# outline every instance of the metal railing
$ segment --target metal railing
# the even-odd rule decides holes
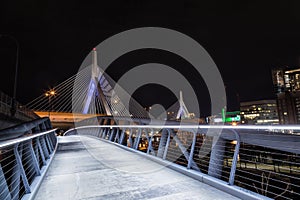
[[[23,121],[29,121],[35,119],[40,117],[36,114],[34,112],[18,102],[16,102],[16,110],[15,117]],[[3,115],[9,116],[11,115],[12,99],[11,97],[7,95],[0,91],[0,113],[5,114]]]
[[[49,124],[51,125],[49,120],[42,119],[38,121],[40,122],[28,123],[27,126],[23,125],[23,129],[19,127],[17,130],[26,129],[26,133],[18,137],[14,137],[11,139],[0,141],[0,199],[3,200],[30,199],[34,193],[35,194],[38,187],[41,182],[42,178],[45,174],[57,145],[57,140],[55,130]],[[14,129],[10,131],[16,130],[16,126]],[[35,124],[35,127],[30,125]]]
[[[151,125],[109,125],[114,123],[104,123],[104,125],[92,125],[79,127],[65,132],[65,136],[74,134],[85,135],[89,135],[116,143],[145,153],[163,160],[183,166],[188,170],[191,170],[202,176],[201,180],[240,197],[245,198],[249,193],[248,199],[300,199],[300,136],[293,134],[286,134],[287,130],[300,130],[300,126],[211,126],[207,125],[193,126],[184,125],[180,126],[172,125],[159,126]]]

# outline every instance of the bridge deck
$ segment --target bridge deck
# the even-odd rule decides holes
[[[92,138],[81,136],[67,136],[65,137],[59,137],[59,146],[52,163],[35,197],[36,200],[59,199],[67,200],[84,199],[131,199],[201,199],[205,200],[212,199],[232,200],[239,199],[217,189],[182,174],[143,157],[140,155],[120,148],[114,145]]]

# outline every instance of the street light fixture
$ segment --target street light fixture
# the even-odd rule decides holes
[[[48,113],[49,119],[50,117],[50,112],[53,111],[53,107],[51,103],[51,97],[56,95],[56,93],[54,89],[51,89],[45,93],[45,96],[48,97],[49,108]]]
[[[15,69],[14,84],[13,95],[11,108],[10,113],[11,111],[11,116],[14,117],[16,112],[16,97],[17,81],[18,71],[19,55],[19,44],[16,38],[10,35],[4,34],[0,34],[0,38],[3,37],[7,37],[14,41],[14,42],[16,46],[16,54]]]

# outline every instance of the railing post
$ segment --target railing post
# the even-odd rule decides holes
[[[49,157],[49,152],[46,145],[46,141],[44,136],[40,136],[41,140],[41,145],[43,150],[45,154],[45,158],[48,159]]]
[[[193,130],[193,139],[191,148],[189,157],[188,162],[187,168],[190,169],[191,167],[191,163],[192,165],[194,151],[196,140],[196,138],[197,132],[194,132]]]
[[[11,200],[11,196],[10,192],[8,188],[7,182],[4,175],[1,164],[0,162],[0,199],[7,200]]]
[[[142,129],[140,128],[138,128],[138,133],[134,143],[134,149],[138,149],[139,144],[142,132]]]
[[[151,135],[152,136],[148,137],[148,143],[147,154],[149,154],[151,149],[152,149],[152,141],[154,133],[153,129],[151,129]]]
[[[32,160],[31,158],[33,166],[36,172],[36,174],[38,177],[41,173],[39,166],[39,164],[33,149],[32,142],[32,140],[29,140],[28,145],[31,156]]]
[[[116,128],[116,132],[114,140],[114,142],[118,141],[119,143],[120,138],[119,134],[120,130],[119,128]]]
[[[161,137],[160,140],[158,150],[157,157],[161,158],[163,157],[163,153],[165,149],[167,138],[167,136],[166,129],[162,129]]]
[[[99,131],[98,137],[101,138],[102,138],[103,128],[101,127],[100,126]]]
[[[104,129],[100,127],[98,137],[101,138],[102,136],[103,130]]]
[[[177,133],[173,132],[172,131],[173,137],[174,141],[175,140],[184,156],[187,161],[189,160],[190,156],[187,150],[180,140],[177,136]],[[192,158],[191,163],[191,167],[196,170],[199,171],[200,171],[199,167],[197,165]]]
[[[102,137],[100,138],[105,139],[107,130],[107,128],[104,128],[104,131],[102,133]]]
[[[18,145],[15,145],[14,149],[15,161],[12,172],[12,175],[10,187],[11,195],[13,200],[19,199],[20,182],[20,169],[17,161],[17,157],[16,154],[18,154],[15,149],[19,147],[17,146],[20,144],[16,144]]]
[[[36,140],[37,145],[40,153],[41,155],[43,165],[46,165],[46,161],[43,148],[42,147],[39,137],[37,137]]]
[[[52,145],[52,144],[49,139],[48,135],[44,135],[46,142],[47,145],[49,149],[49,154],[51,154],[53,152],[54,148]]]
[[[18,148],[19,144],[15,145],[14,149],[14,153],[16,160],[17,167],[20,172],[20,174],[22,178],[23,186],[24,184],[25,193],[29,193],[31,192],[30,190],[30,186],[28,182],[28,179],[27,179],[25,171],[23,167],[22,160],[22,156],[20,156]],[[23,144],[21,147],[21,155],[23,152]],[[19,195],[19,190],[18,193]]]
[[[57,139],[55,132],[53,130],[53,132],[49,134],[49,138],[50,138],[52,142],[53,148],[54,149],[56,145]]]
[[[100,138],[102,133],[102,128],[100,127],[98,131],[98,135],[97,133],[96,137]]]
[[[132,149],[133,145],[132,142],[133,144],[132,139],[132,131],[133,133],[132,129],[130,129],[129,138],[129,147],[131,147]],[[127,145],[128,147],[128,144]]]
[[[33,146],[34,151],[36,159],[38,163],[38,167],[39,165],[39,155],[38,151],[39,153],[38,148],[37,140],[35,139],[33,139],[35,142]]]
[[[126,130],[127,129],[123,128],[122,131],[120,139],[118,142],[119,144],[123,144],[123,142]]]
[[[112,128],[110,132],[109,139],[110,142],[111,140],[112,142],[113,138],[115,132],[115,128]]]
[[[163,156],[163,160],[165,160],[167,155],[168,148],[170,143],[170,136],[171,134],[169,129],[167,129],[168,135],[167,140],[164,151]]]
[[[240,145],[240,138],[239,133],[232,129],[232,130],[235,134],[237,142],[236,144],[234,153],[233,158],[230,174],[229,181],[229,185],[234,185],[234,182],[236,169],[238,158],[239,151]]]

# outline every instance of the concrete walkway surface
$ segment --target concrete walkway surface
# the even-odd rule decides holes
[[[59,143],[57,151],[45,177],[35,197],[35,200],[97,200],[101,199],[136,200],[142,199],[163,200],[171,200],[175,199],[182,200],[188,200],[192,199],[199,200],[236,200],[237,198],[231,195],[210,186],[159,164],[133,152],[127,151],[117,146],[94,138],[82,136],[66,136],[62,137],[58,137]]]

